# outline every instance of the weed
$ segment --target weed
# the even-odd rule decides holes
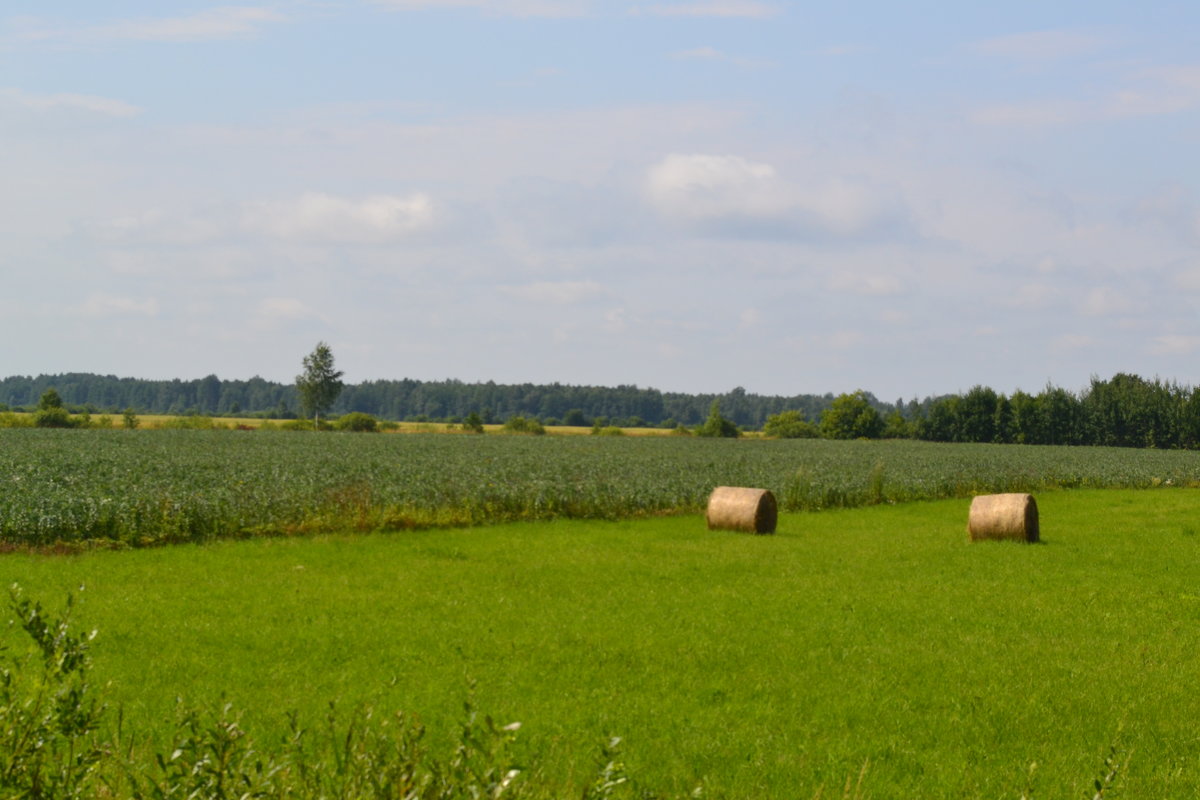
[[[91,777],[108,750],[95,735],[105,709],[85,680],[89,663],[88,647],[96,633],[74,634],[69,623],[74,600],[68,595],[65,611],[59,616],[49,616],[40,603],[27,599],[16,584],[10,588],[10,606],[20,626],[36,644],[36,653],[7,658],[0,670],[0,787],[7,795],[35,799],[92,797],[88,789]]]

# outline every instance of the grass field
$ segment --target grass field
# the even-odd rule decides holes
[[[259,540],[61,557],[10,554],[0,559],[0,577],[54,603],[67,591],[86,585],[76,613],[81,624],[97,628],[95,677],[125,709],[126,725],[152,738],[168,730],[176,696],[205,704],[227,699],[246,710],[245,726],[264,743],[283,735],[285,708],[318,723],[329,699],[410,710],[449,742],[469,678],[477,681],[476,704],[502,721],[520,720],[519,749],[544,780],[572,797],[592,774],[596,747],[610,735],[624,736],[628,770],[646,786],[681,793],[702,780],[710,797],[840,797],[849,779],[854,797],[1091,797],[1111,773],[1109,797],[1200,797],[1200,741],[1193,722],[1200,713],[1200,522],[1200,492],[1183,490],[1047,492],[1039,497],[1044,545],[966,543],[966,502],[945,501],[782,516],[776,537],[710,533],[695,515],[635,521],[565,521],[368,535]]]

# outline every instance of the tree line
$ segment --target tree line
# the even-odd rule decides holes
[[[1009,396],[979,384],[963,394],[948,395],[906,405],[899,401],[890,411],[881,411],[864,392],[841,395],[814,421],[792,412],[769,417],[763,432],[784,438],[821,436],[827,438],[910,438],[941,442],[1110,446],[1169,449],[1200,449],[1200,390],[1158,380],[1148,380],[1132,374],[1119,373],[1107,381],[1093,377],[1088,387],[1078,394],[1051,385],[1037,395],[1018,390]]]
[[[539,384],[466,383],[461,381],[378,380],[345,385],[330,410],[334,416],[357,412],[391,420],[459,422],[473,414],[484,423],[499,423],[518,416],[549,425],[697,426],[706,423],[716,402],[721,416],[745,430],[764,430],[770,435],[839,438],[910,438],[944,442],[974,442],[1174,448],[1200,448],[1200,389],[1121,372],[1109,379],[1094,378],[1080,393],[1050,385],[1036,395],[1019,390],[1008,396],[980,384],[963,393],[886,403],[863,391],[840,395],[771,396],[748,393],[741,386],[723,394],[672,393],[629,385],[610,387]],[[302,405],[297,387],[255,377],[248,380],[223,380],[214,375],[194,380],[151,380],[76,373],[32,377],[14,376],[0,380],[0,410],[35,410],[44,391],[53,388],[71,410],[101,413],[191,414],[295,418]]]
[[[672,393],[630,385],[608,387],[553,384],[498,384],[492,381],[469,383],[456,380],[428,381],[407,379],[367,381],[343,386],[329,412],[337,416],[358,411],[383,419],[458,422],[475,412],[486,423],[499,423],[517,415],[549,424],[593,425],[597,421],[612,425],[651,426],[700,425],[707,419],[714,400],[719,402],[723,415],[746,429],[759,429],[769,416],[791,408],[814,418],[833,402],[834,395],[767,396],[748,393],[741,386],[723,394]],[[81,373],[0,378],[0,410],[34,410],[44,391],[54,388],[68,407],[93,413],[116,413],[130,409],[142,414],[296,417],[303,404],[296,385],[268,381],[258,376],[247,380],[225,380],[212,375],[192,380],[151,380]]]
[[[1119,373],[1106,381],[1093,377],[1088,387],[1078,394],[1050,386],[1035,396],[1020,390],[1008,396],[978,385],[964,394],[944,397],[931,404],[926,413],[911,420],[912,436],[933,441],[1015,443],[1061,445],[1094,445],[1169,449],[1200,447],[1200,390],[1156,379],[1148,380],[1133,374]]]

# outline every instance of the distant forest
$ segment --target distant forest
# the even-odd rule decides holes
[[[458,381],[379,380],[345,386],[333,409],[334,416],[358,411],[387,420],[458,422],[474,412],[486,422],[502,422],[516,416],[536,419],[547,425],[697,426],[706,420],[716,402],[721,416],[748,430],[759,430],[772,416],[794,410],[805,423],[777,435],[820,435],[836,438],[911,438],[939,441],[1200,449],[1200,389],[1119,372],[1108,381],[1093,377],[1088,387],[1077,393],[1049,385],[1036,395],[1018,391],[1009,396],[980,385],[960,394],[885,403],[866,392],[838,396],[805,394],[788,397],[751,394],[739,387],[723,394],[683,394],[633,386],[609,387],[523,384],[469,383]],[[295,418],[299,403],[296,387],[261,379],[223,380],[214,375],[194,380],[149,380],[85,374],[27,376],[0,379],[0,410],[33,410],[44,391],[53,387],[72,412],[115,413],[130,409],[137,413]]]
[[[525,384],[467,383],[455,380],[425,381],[406,379],[369,381],[345,386],[331,412],[336,415],[359,411],[387,420],[458,421],[474,411],[487,422],[501,422],[513,416],[536,418],[547,424],[591,425],[598,418],[608,424],[633,426],[696,425],[705,421],[715,400],[719,402],[722,415],[745,428],[758,429],[770,415],[794,409],[815,420],[833,402],[834,395],[765,396],[748,393],[740,387],[724,394],[665,393],[655,389],[627,386],[609,387]],[[68,406],[94,413],[115,413],[129,408],[144,414],[250,416],[294,419],[300,406],[296,387],[255,377],[248,380],[223,380],[214,375],[194,380],[150,380],[78,373],[31,377],[17,376],[0,379],[0,405],[14,410],[33,409],[44,391],[53,387]],[[881,412],[891,410],[891,405],[877,404]]]

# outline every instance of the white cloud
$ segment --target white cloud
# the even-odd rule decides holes
[[[687,50],[675,52],[671,54],[672,58],[684,60],[724,60],[728,58],[725,54],[720,51],[708,46],[704,46]]]
[[[1189,65],[1185,66],[1163,67],[1143,70],[1135,75],[1130,82],[1136,85],[1123,88],[1115,92],[1107,101],[1104,112],[1110,117],[1144,116],[1172,114],[1192,109],[1200,105],[1200,66]]]
[[[512,296],[535,303],[550,305],[572,305],[604,294],[605,290],[600,284],[593,281],[566,281],[564,282],[539,282],[517,287],[505,287],[501,290]]]
[[[650,169],[647,175],[647,190],[652,202],[660,211],[669,216],[697,220],[726,217],[776,217],[791,205],[772,165],[753,162],[738,156],[692,155],[671,154]]]
[[[1107,39],[1096,34],[1065,30],[1028,32],[996,37],[975,43],[972,47],[975,51],[986,55],[1002,57],[1022,62],[1049,62],[1091,53],[1101,49],[1107,45]]]
[[[833,178],[801,198],[801,207],[816,219],[821,227],[832,233],[849,236],[867,229],[889,215],[890,211],[887,207],[887,201],[878,190],[845,178]]]
[[[769,234],[793,237],[814,235],[844,237],[864,234],[902,215],[892,193],[848,177],[809,177],[802,186],[784,181],[772,165],[734,156],[672,154],[648,169],[644,187],[651,205],[664,217],[719,233],[754,235]]]
[[[374,4],[401,11],[461,9],[475,9],[491,16],[566,18],[584,16],[588,14],[592,4],[586,0],[371,0]]]
[[[672,17],[714,17],[762,19],[778,15],[782,11],[778,5],[752,0],[708,0],[703,2],[660,4],[634,7],[630,13]]]
[[[1068,352],[1072,352],[1087,348],[1093,345],[1096,341],[1090,336],[1081,334],[1072,333],[1059,336],[1052,340],[1050,347],[1052,351],[1061,353]]]
[[[1200,336],[1193,336],[1174,334],[1168,334],[1154,338],[1151,348],[1151,352],[1156,355],[1185,356],[1193,354],[1200,349]]]
[[[1126,313],[1132,310],[1133,305],[1127,295],[1111,287],[1104,286],[1094,288],[1087,293],[1081,305],[1083,313],[1090,316],[1108,316]]]
[[[762,64],[748,59],[730,55],[710,46],[702,46],[686,50],[671,52],[670,57],[675,60],[690,61],[705,61],[718,62],[746,68],[762,66]]]
[[[155,298],[140,299],[103,293],[94,293],[88,297],[82,306],[82,310],[85,315],[101,317],[134,315],[139,316],[157,316],[159,312],[159,304]]]
[[[897,294],[902,291],[903,285],[899,277],[892,273],[882,274],[878,273],[872,274],[843,269],[832,274],[827,282],[828,288],[837,291],[869,296],[884,296]]]
[[[1200,265],[1182,269],[1176,273],[1173,279],[1174,285],[1178,288],[1186,291],[1193,292],[1200,291]]]
[[[306,192],[298,197],[284,202],[247,205],[243,217],[243,225],[246,230],[288,240],[351,243],[384,243],[429,229],[436,223],[434,205],[428,194],[416,193],[407,196],[375,195],[356,200],[318,192]]]
[[[213,242],[228,234],[229,219],[220,219],[220,215],[181,214],[157,209],[115,217],[89,227],[100,240],[120,244],[139,244],[195,245]]]
[[[264,23],[284,21],[285,17],[271,8],[244,6],[222,6],[209,9],[187,16],[125,20],[105,25],[82,28],[50,30],[44,29],[29,29],[22,36],[27,39],[79,43],[117,41],[191,42],[235,38],[253,34]]]
[[[866,336],[861,330],[851,330],[843,329],[822,337],[827,346],[835,350],[849,350],[858,347],[866,342]]]
[[[625,308],[614,308],[606,311],[603,316],[604,322],[604,329],[610,333],[622,333],[627,329],[626,312]]]
[[[15,88],[0,89],[0,99],[6,100],[22,107],[42,112],[58,109],[73,109],[117,117],[130,117],[138,115],[142,109],[120,100],[94,95],[67,93],[43,94],[26,92]]]
[[[1031,283],[1019,286],[1011,295],[1001,297],[1001,303],[1013,307],[1029,309],[1042,309],[1058,298],[1060,291],[1053,286],[1043,283]]]
[[[1039,102],[991,105],[977,109],[970,114],[970,120],[976,124],[986,126],[1039,128],[1079,123],[1093,117],[1098,113],[1094,106],[1076,101],[1045,101]]]
[[[309,321],[326,321],[323,315],[314,310],[301,300],[293,297],[267,297],[260,301],[256,306],[251,326],[259,330],[274,330],[293,323]]]
[[[974,124],[989,126],[1003,126],[1037,128],[1096,122],[1132,117],[1158,116],[1176,114],[1200,107],[1200,66],[1188,65],[1140,70],[1124,75],[1112,91],[1084,99],[1062,98],[1023,103],[997,104],[978,108],[969,115]]]

